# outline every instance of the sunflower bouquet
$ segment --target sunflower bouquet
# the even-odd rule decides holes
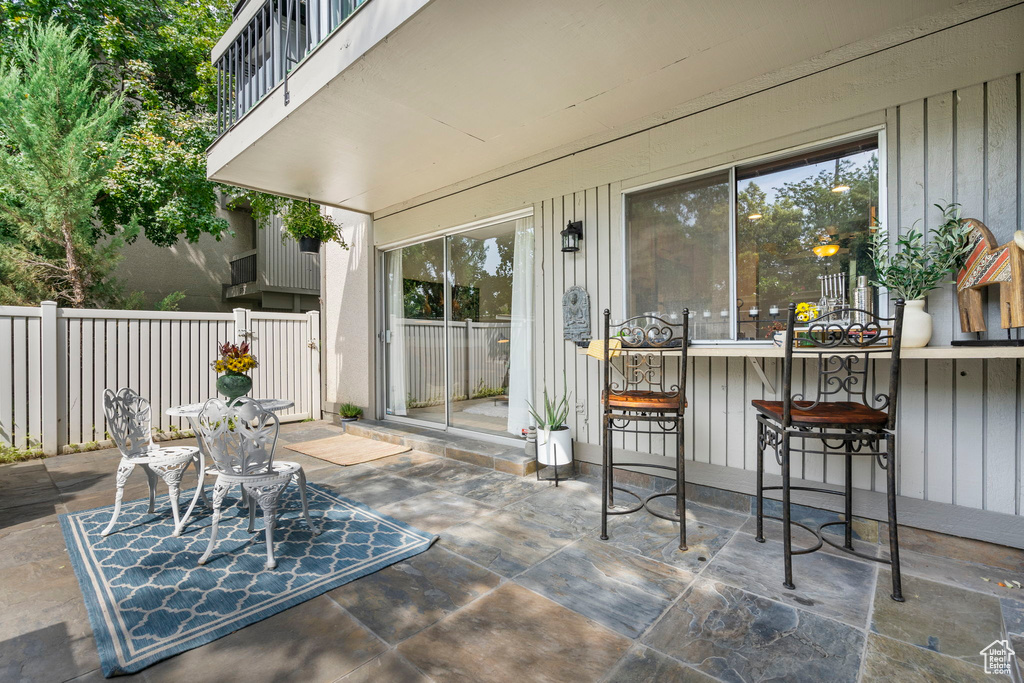
[[[802,302],[796,305],[796,320],[803,322],[809,322],[819,317],[819,309],[815,304],[808,302]]]
[[[229,342],[218,346],[220,358],[212,362],[212,367],[219,373],[244,373],[259,366],[257,360],[251,352],[248,342],[237,345]]]

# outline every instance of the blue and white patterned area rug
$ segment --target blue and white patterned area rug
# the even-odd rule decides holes
[[[275,529],[276,570],[265,569],[266,553],[262,521],[257,521],[257,534],[247,533],[247,516],[229,496],[213,554],[205,566],[196,565],[209,540],[209,509],[194,517],[180,538],[172,537],[173,524],[165,495],[153,515],[148,513],[148,498],[125,503],[113,534],[104,538],[99,534],[111,517],[112,506],[62,515],[60,519],[69,554],[85,599],[105,676],[136,672],[163,659],[209,642],[363,576],[426,550],[436,537],[314,485],[308,485],[309,509],[315,523],[322,526],[322,534],[315,537],[301,518],[299,492],[290,485],[281,500],[285,510]]]

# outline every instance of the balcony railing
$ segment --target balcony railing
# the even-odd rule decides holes
[[[231,285],[233,286],[256,281],[257,277],[257,258],[256,253],[252,252],[242,256],[234,258],[230,263],[231,277]]]
[[[214,62],[217,72],[217,133],[218,137],[228,130],[272,89],[287,78],[287,73],[360,7],[369,0],[267,0],[256,12],[221,55]]]

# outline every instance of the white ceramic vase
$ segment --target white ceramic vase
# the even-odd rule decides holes
[[[553,465],[560,466],[572,462],[572,438],[570,429],[564,426],[553,429],[537,429],[537,438],[538,459],[541,464],[547,466]]]
[[[918,299],[905,302],[902,338],[902,348],[919,348],[927,346],[932,336],[933,326],[932,316],[924,310],[925,299]]]

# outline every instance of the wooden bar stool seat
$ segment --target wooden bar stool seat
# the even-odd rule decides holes
[[[798,427],[813,427],[830,426],[847,429],[866,429],[884,427],[888,419],[887,413],[856,402],[825,402],[815,405],[809,401],[794,401],[792,405],[791,424]],[[782,401],[753,400],[752,404],[759,413],[780,422],[783,420],[784,406]]]
[[[677,394],[637,390],[620,392],[612,392],[607,395],[608,405],[613,408],[626,411],[679,412],[681,397]],[[602,403],[604,403],[606,395],[602,391]],[[686,407],[685,399],[681,404]]]

